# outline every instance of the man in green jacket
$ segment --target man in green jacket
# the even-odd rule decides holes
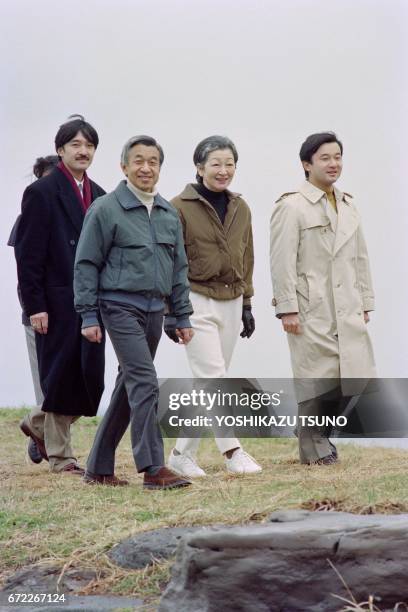
[[[185,486],[192,483],[164,467],[163,442],[157,420],[158,383],[153,361],[161,334],[165,299],[176,316],[177,333],[182,343],[187,344],[193,336],[189,316],[192,312],[187,275],[187,264],[181,225],[176,210],[154,190],[164,157],[162,148],[152,137],[138,136],[130,139],[123,148],[121,162],[122,169],[127,178],[111,193],[99,198],[86,216],[76,255],[74,285],[76,310],[83,316],[82,334],[91,342],[100,342],[102,336],[99,315],[109,334],[119,362],[120,369],[109,407],[98,429],[88,461],[85,482],[117,486],[128,483],[114,475],[115,450],[130,423],[133,455],[138,472],[144,472],[144,487],[159,489]]]

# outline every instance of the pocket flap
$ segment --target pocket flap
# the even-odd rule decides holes
[[[302,277],[298,277],[296,285],[296,292],[303,296],[305,299],[309,300],[309,287],[308,283],[306,279]]]
[[[325,227],[330,225],[330,218],[324,215],[320,215],[322,216],[310,217],[306,219],[302,219],[300,223],[300,230],[304,230],[321,227]]]
[[[170,231],[166,228],[158,228],[160,229],[156,229],[155,234],[156,238],[156,242],[162,244],[167,244],[173,246],[175,246],[176,240],[176,234]]]

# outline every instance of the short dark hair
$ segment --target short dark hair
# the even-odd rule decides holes
[[[202,140],[197,146],[193,155],[193,161],[196,166],[199,165],[205,164],[210,154],[215,151],[229,149],[233,156],[235,164],[238,160],[238,152],[233,142],[228,137],[217,135],[213,135]],[[197,171],[196,178],[197,182],[201,183],[204,181]]]
[[[157,148],[159,153],[159,157],[160,167],[163,163],[164,159],[164,153],[162,148],[160,144],[152,137],[144,135],[138,135],[130,138],[125,144],[122,150],[121,157],[121,164],[125,166],[128,162],[128,158],[130,150],[135,146],[141,144],[147,146],[151,146]]]
[[[310,135],[306,138],[301,147],[299,155],[302,162],[307,161],[305,162],[311,163],[312,157],[323,144],[330,143],[337,143],[340,148],[341,154],[343,154],[343,145],[334,132],[321,132]],[[307,179],[309,175],[309,171],[304,170]]]
[[[55,138],[55,145],[56,151],[74,138],[78,132],[81,132],[86,139],[93,144],[96,150],[99,143],[99,137],[94,127],[86,121],[82,115],[71,115],[65,123],[60,126]]]
[[[38,179],[42,177],[44,173],[48,171],[54,167],[58,164],[59,160],[58,156],[54,155],[49,155],[44,157],[38,157],[35,162],[33,166],[33,172],[34,176]]]

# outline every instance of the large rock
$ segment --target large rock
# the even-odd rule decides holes
[[[350,597],[329,560],[338,570],[358,602],[366,601],[371,594],[379,597],[375,601],[382,609],[391,608],[399,601],[408,601],[408,515],[355,515],[336,512],[283,511],[272,514],[269,524],[197,533],[183,538],[179,544],[172,579],[161,600],[158,612],[256,612],[328,612],[338,610],[345,604],[332,595]]]

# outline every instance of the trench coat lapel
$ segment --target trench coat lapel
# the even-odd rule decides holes
[[[334,255],[339,251],[355,232],[359,224],[359,218],[357,213],[347,200],[347,197],[340,191],[335,188],[335,193],[338,213],[337,226],[334,245],[333,254]]]
[[[62,206],[73,225],[79,234],[81,232],[84,216],[84,215],[75,193],[68,179],[64,176],[62,172],[57,169],[54,171],[58,172],[57,178],[59,190],[58,193],[58,198]]]
[[[330,227],[333,234],[333,245],[334,243],[334,236],[336,232],[337,220],[337,216],[335,212],[327,201],[325,192],[307,181],[306,181],[299,187],[299,192],[325,216],[319,216],[322,220],[324,219],[330,222]]]

